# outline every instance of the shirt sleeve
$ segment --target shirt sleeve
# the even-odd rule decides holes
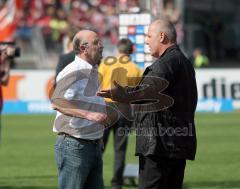
[[[78,89],[79,82],[75,82],[69,89],[67,89],[64,95],[64,98],[68,100],[73,100],[77,93]]]

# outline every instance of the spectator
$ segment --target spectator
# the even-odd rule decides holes
[[[120,85],[126,86],[130,85],[133,86],[137,85],[142,74],[141,70],[137,66],[136,64],[130,61],[130,55],[133,51],[133,46],[132,42],[128,39],[122,39],[118,42],[117,46],[119,54],[116,58],[113,58],[114,62],[111,64],[108,63],[108,60],[112,60],[112,57],[107,58],[100,64],[99,68],[99,72],[102,78],[101,87],[103,89],[108,89],[112,87],[113,81],[117,81]],[[131,126],[131,123],[128,118],[131,113],[131,108],[129,104],[115,102],[110,99],[105,99],[106,103],[111,107],[117,107],[120,112],[120,116],[117,122],[113,124],[111,128],[106,129],[104,133],[103,140],[104,146],[106,147],[108,141],[109,135],[111,130],[113,130],[114,142],[114,170],[113,177],[111,183],[113,189],[121,189],[123,184],[123,174],[125,163],[125,158],[127,147],[127,141],[128,137],[126,133],[126,135],[120,135],[119,132],[121,130]]]
[[[7,86],[8,84],[10,73],[10,67],[13,60],[12,59],[13,54],[15,53],[15,49],[10,46],[6,45],[4,45],[0,44],[0,139],[1,137],[1,114],[3,106],[3,101],[2,86]]]
[[[32,35],[33,27],[40,27],[42,31],[45,42],[46,47],[49,53],[55,57],[56,52],[59,53],[61,52],[63,45],[63,36],[67,35],[66,32],[69,26],[73,27],[82,28],[90,28],[96,30],[100,32],[101,37],[106,37],[110,39],[113,44],[116,44],[118,38],[117,34],[118,30],[118,18],[116,14],[116,1],[112,0],[99,0],[95,1],[75,0],[58,0],[60,1],[52,0],[27,0],[23,2],[24,4],[24,10],[22,13],[22,20],[18,24],[19,33],[18,37],[25,39]]]
[[[56,12],[56,17],[51,20],[49,24],[50,24],[50,27],[52,31],[52,36],[53,42],[63,43],[62,42],[63,36],[65,35],[68,27],[67,18],[65,13],[63,9],[58,9]],[[60,52],[63,49],[59,49]],[[58,46],[57,47],[58,49]]]
[[[74,60],[75,56],[75,52],[73,50],[73,45],[72,43],[74,36],[77,32],[75,28],[73,28],[69,31],[68,35],[67,52],[64,54],[60,55],[58,63],[56,69],[55,76],[55,80],[56,82],[56,78],[59,73],[70,63]],[[55,87],[55,84],[54,85]]]
[[[203,67],[205,67],[209,65],[209,61],[208,57],[204,54],[203,53],[201,49],[200,48],[196,48],[193,53],[194,63],[194,67],[198,68]]]

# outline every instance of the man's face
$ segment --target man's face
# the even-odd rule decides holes
[[[150,25],[148,31],[145,41],[148,46],[149,46],[151,55],[154,57],[159,57],[159,51],[161,43],[160,42],[160,37],[159,33],[155,32],[157,31],[155,26],[154,25]]]
[[[97,35],[95,36],[94,36],[92,40],[88,43],[87,51],[89,60],[95,64],[100,64],[101,60],[103,56],[102,54],[103,52],[103,48],[104,48],[102,44],[102,42]]]

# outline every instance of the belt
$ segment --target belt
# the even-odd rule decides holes
[[[88,143],[95,144],[99,144],[100,140],[100,139],[93,140],[87,139],[77,138],[66,133],[61,132],[57,134],[68,138],[72,138],[80,142]]]

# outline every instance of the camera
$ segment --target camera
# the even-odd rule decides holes
[[[0,52],[3,53],[1,52],[6,51],[8,59],[9,58],[13,58],[20,57],[21,53],[20,47],[16,46],[15,42],[1,42],[0,40]]]

